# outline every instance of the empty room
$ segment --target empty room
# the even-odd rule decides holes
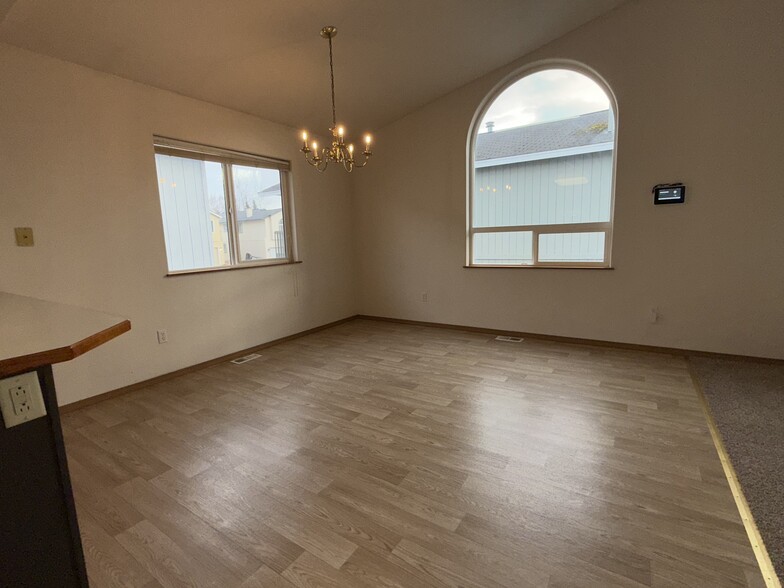
[[[784,573],[784,140],[784,4],[779,0],[154,0],[0,0],[0,588],[170,587],[355,588],[780,588]]]

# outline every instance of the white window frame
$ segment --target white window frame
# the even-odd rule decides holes
[[[619,118],[617,101],[609,85],[600,75],[590,68],[578,62],[561,60],[544,60],[517,70],[507,76],[488,93],[477,110],[469,130],[467,145],[466,267],[473,268],[561,268],[584,269],[612,269],[611,261],[614,221],[618,131]],[[521,225],[478,227],[473,227],[473,202],[475,187],[475,151],[477,136],[486,113],[498,97],[513,84],[533,74],[552,69],[560,69],[569,70],[587,77],[596,83],[604,90],[610,102],[611,115],[614,119],[614,127],[610,205],[610,218],[609,222],[533,225]],[[540,261],[538,257],[539,249],[539,236],[543,234],[580,233],[586,232],[603,232],[605,236],[604,247],[604,262],[577,261]],[[473,259],[473,245],[474,235],[482,233],[503,233],[506,232],[532,232],[532,263],[520,264],[474,264]],[[550,158],[555,158],[557,152],[553,152]]]
[[[290,161],[188,142],[154,135],[154,153],[218,163],[222,166],[223,176],[230,263],[226,265],[182,270],[168,270],[167,276],[257,267],[272,266],[299,263],[295,234],[293,194]],[[239,258],[240,244],[234,189],[232,165],[238,165],[276,170],[280,172],[281,195],[286,253],[286,258],[245,261]]]

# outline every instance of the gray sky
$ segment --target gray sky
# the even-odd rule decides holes
[[[588,77],[573,71],[561,69],[551,69],[527,76],[506,89],[493,103],[484,118],[479,132],[486,132],[486,122],[495,121],[495,130],[499,130],[568,118],[609,108],[609,99],[601,87]]]

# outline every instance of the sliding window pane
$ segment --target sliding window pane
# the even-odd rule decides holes
[[[277,170],[237,165],[232,165],[232,170],[239,249],[238,262],[247,262],[287,258],[285,226],[283,205],[281,173]]]
[[[578,233],[563,233],[539,234],[539,262],[603,262],[605,249],[605,232],[582,232]]]
[[[532,232],[494,232],[492,233],[475,233],[473,237],[473,263],[483,265],[527,265],[533,263],[532,246]]]
[[[226,205],[222,164],[218,163],[162,154],[155,154],[160,198],[169,271],[181,271],[230,265],[229,241],[226,220]]]

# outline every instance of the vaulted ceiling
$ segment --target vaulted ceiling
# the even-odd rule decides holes
[[[454,89],[521,56],[621,4],[624,0],[57,0],[55,0],[0,0],[0,41],[116,75],[293,126],[307,126],[320,131],[330,123],[328,45],[318,34],[323,25],[336,25],[340,32],[334,41],[338,118],[355,131],[379,128]]]

